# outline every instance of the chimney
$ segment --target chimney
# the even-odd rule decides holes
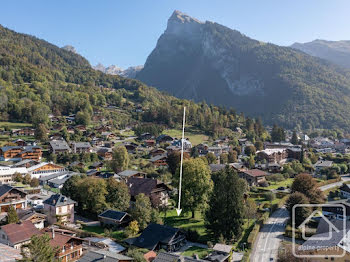
[[[52,227],[52,239],[56,238],[55,237],[55,234],[54,227]]]

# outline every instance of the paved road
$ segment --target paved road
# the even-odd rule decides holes
[[[277,254],[280,242],[283,238],[283,236],[285,229],[285,224],[289,217],[288,211],[284,207],[274,212],[268,220],[259,233],[254,245],[250,259],[251,262],[258,262],[273,261],[277,261]],[[342,176],[342,181],[319,187],[323,191],[329,190],[328,189],[341,186],[344,181],[350,181],[350,176]]]
[[[272,214],[266,223],[262,228],[259,233],[254,246],[250,259],[251,262],[260,262],[271,261],[272,258],[274,262],[277,257],[278,248],[281,240],[283,239],[283,235],[285,231],[286,223],[289,217],[288,211],[284,208],[280,208]]]
[[[341,180],[342,181],[334,183],[323,186],[322,186],[319,188],[323,191],[325,191],[332,188],[336,187],[340,187],[343,183],[343,182],[350,181],[350,177],[348,176],[343,176],[342,175]]]

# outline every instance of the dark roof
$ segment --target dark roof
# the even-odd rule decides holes
[[[63,206],[71,204],[75,204],[76,202],[69,198],[63,195],[59,194],[54,194],[56,195],[51,195],[50,198],[46,199],[43,203],[49,205],[59,207],[59,206]]]
[[[128,214],[125,212],[119,211],[108,209],[110,210],[107,210],[103,212],[99,215],[98,216],[100,217],[107,218],[119,221],[120,221]]]
[[[168,190],[167,186],[163,183],[158,181],[158,180],[150,178],[140,178],[130,177],[127,182],[131,196],[135,196],[141,193],[145,194],[146,195],[150,195],[153,190],[157,188],[164,188],[164,190]]]
[[[91,251],[87,253],[76,262],[116,262],[121,260],[123,261],[128,260],[130,261],[134,260],[133,258],[122,255],[117,253],[104,250],[99,250],[95,251]]]
[[[186,261],[190,262],[201,261],[205,261],[203,260],[197,259],[189,257],[185,257],[181,255],[179,255],[168,253],[162,252],[157,255],[157,257],[152,261],[155,262],[174,262],[181,261],[186,262]]]
[[[1,227],[2,231],[4,231],[5,232],[7,236],[9,241],[13,244],[15,244],[23,242],[28,240],[34,235],[40,234],[40,232],[34,225],[31,221],[24,221],[20,223],[14,223],[5,225]]]
[[[333,231],[331,235],[329,232],[318,234],[316,234],[309,238],[300,246],[297,248],[301,251],[310,251],[316,249],[320,247],[324,248],[329,247],[333,247],[337,246],[344,236],[343,234],[344,232],[343,231],[337,232]]]
[[[317,227],[316,234],[326,233],[329,232],[330,228],[330,226],[328,222],[323,218],[321,218],[319,222]],[[345,223],[345,227],[348,228],[350,227],[350,224],[345,222],[348,222],[341,219],[329,219],[329,223],[330,222],[339,230],[343,230],[344,226],[344,221]],[[332,230],[333,231],[334,231],[333,227]]]
[[[350,186],[349,188],[350,185],[348,184],[343,184],[339,189],[340,191],[344,191],[350,193]]]
[[[0,188],[0,198],[14,188],[6,184],[3,185],[1,185]]]
[[[153,223],[148,225],[148,226],[142,233],[139,237],[137,237],[133,243],[133,245],[141,248],[145,248],[151,250],[153,250],[159,243],[168,244],[172,239],[180,230],[180,229],[164,225],[154,224]]]
[[[209,165],[211,172],[217,172],[225,168],[226,165],[224,164],[211,164]]]

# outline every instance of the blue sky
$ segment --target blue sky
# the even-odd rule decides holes
[[[41,0],[2,0],[1,6],[0,24],[16,31],[31,34],[55,44],[61,47],[67,44],[73,45],[81,55],[85,56],[93,65],[100,62],[106,65],[115,64],[124,68],[133,65],[143,64],[149,54],[155,46],[158,38],[166,28],[167,20],[175,9],[182,11],[201,20],[211,20],[240,31],[247,36],[263,41],[283,45],[289,45],[295,42],[306,42],[316,39],[339,40],[350,40],[350,21],[349,17],[350,1],[346,0],[203,0],[91,0],[59,0],[55,1]]]

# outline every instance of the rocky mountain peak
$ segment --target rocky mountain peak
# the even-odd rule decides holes
[[[196,35],[199,33],[201,25],[205,23],[203,22],[202,22],[192,17],[177,10],[176,9],[168,20],[167,28],[165,32],[165,34],[173,34],[178,36],[182,35],[183,37],[187,37],[191,35]]]

